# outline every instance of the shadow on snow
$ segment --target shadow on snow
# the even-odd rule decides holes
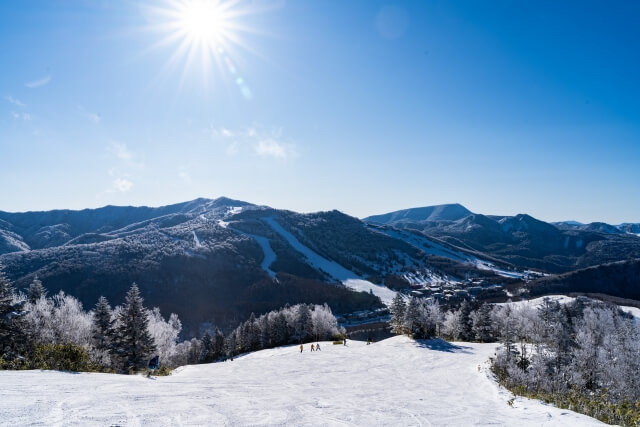
[[[456,345],[439,338],[423,340],[416,340],[415,343],[418,347],[425,348],[436,351],[446,352],[453,353],[472,353],[471,347]]]

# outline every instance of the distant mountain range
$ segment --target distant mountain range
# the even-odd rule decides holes
[[[533,268],[552,273],[559,273],[615,261],[640,258],[640,239],[636,231],[640,230],[640,224],[624,224],[616,226],[603,223],[580,224],[574,221],[555,223],[546,223],[525,214],[510,216],[485,215],[473,213],[459,204],[451,204],[429,207],[408,209],[365,218],[364,222],[417,231],[431,238],[438,238],[455,246],[484,254],[522,268]]]
[[[225,198],[201,199],[157,208],[109,206],[97,209],[15,213],[0,212],[0,263],[19,288],[25,289],[37,274],[51,293],[62,290],[78,297],[89,308],[103,295],[116,304],[122,303],[125,292],[134,280],[140,286],[148,305],[160,307],[164,313],[177,312],[192,335],[200,326],[213,323],[222,327],[233,326],[253,312],[260,313],[291,303],[328,303],[337,314],[380,308],[393,297],[395,291],[426,293],[448,302],[471,295],[481,298],[507,298],[503,287],[526,282],[546,273],[564,273],[611,262],[640,259],[640,238],[633,233],[637,224],[612,227],[571,223],[549,224],[523,214],[510,217],[475,214],[458,204],[402,210],[361,220],[336,211],[302,214]],[[626,292],[634,286],[625,282],[622,293]]]

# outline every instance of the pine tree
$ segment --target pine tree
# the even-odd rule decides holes
[[[391,328],[393,333],[400,334],[404,333],[404,322],[405,318],[406,304],[401,294],[397,293],[393,300],[390,308],[392,316],[391,319]]]
[[[94,309],[93,318],[92,336],[94,347],[100,352],[112,352],[113,350],[115,330],[114,329],[114,321],[112,318],[112,311],[108,301],[104,296],[101,296],[98,301]]]
[[[214,360],[217,360],[223,357],[225,353],[225,337],[223,333],[220,329],[216,328],[214,333],[213,340],[213,350]]]
[[[45,287],[43,286],[41,282],[36,275],[33,281],[30,285],[27,291],[28,300],[31,304],[35,304],[35,302],[41,298],[46,297],[47,291]]]
[[[237,335],[236,331],[231,332],[228,336],[225,341],[225,345],[226,355],[228,357],[234,358],[233,357],[237,352]]]
[[[124,306],[120,314],[120,324],[117,335],[117,353],[122,357],[125,370],[130,368],[137,369],[144,368],[148,359],[156,349],[155,344],[148,330],[148,313],[143,304],[143,299],[135,282],[127,293]]]
[[[411,297],[407,306],[405,314],[404,323],[404,327],[406,331],[416,338],[422,337],[422,333],[421,310],[420,304],[418,299],[414,297]]]
[[[13,287],[5,276],[0,265],[0,357],[11,359],[20,354],[26,344],[25,326],[23,321],[23,317],[26,313],[23,308],[26,301],[14,302],[14,291]]]
[[[209,363],[214,360],[213,349],[213,345],[212,338],[207,330],[201,340],[201,347],[199,357],[198,359],[199,363]]]
[[[473,337],[472,326],[472,322],[470,317],[472,309],[471,304],[465,299],[462,303],[459,310],[460,311],[461,331],[460,338],[465,341],[470,341]]]
[[[491,306],[483,303],[470,317],[472,322],[472,329],[475,339],[482,342],[490,342],[494,337],[491,316]]]
[[[290,337],[287,332],[287,322],[284,313],[281,311],[273,316],[273,320],[270,324],[270,337],[273,345],[282,345],[287,343]]]
[[[252,312],[248,321],[248,351],[254,351],[260,349],[261,335],[260,325],[256,319],[255,314]]]
[[[303,342],[313,336],[313,326],[311,312],[309,308],[306,304],[300,304],[298,307],[296,320],[295,325],[295,330],[296,336],[301,344]]]

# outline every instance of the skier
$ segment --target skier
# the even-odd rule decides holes
[[[315,347],[314,346],[313,342],[311,345],[311,352],[313,352]]]
[[[317,343],[316,346],[316,351],[321,351],[321,349],[319,343]]]
[[[343,340],[343,345],[346,346],[347,344],[347,339],[345,335],[345,338]]]
[[[303,350],[303,344],[301,344],[300,347],[300,351],[302,354]]]

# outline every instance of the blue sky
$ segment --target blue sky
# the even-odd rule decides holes
[[[358,217],[410,207],[458,202],[477,212],[492,214],[528,213],[543,220],[640,221],[640,92],[640,5],[636,2],[456,2],[434,1],[399,2],[360,0],[346,2],[270,0],[227,4],[216,22],[223,30],[207,41],[214,53],[203,54],[179,12],[185,2],[35,1],[0,2],[0,210],[15,211],[124,205],[160,205],[202,197],[226,196],[298,211],[338,209]]]

